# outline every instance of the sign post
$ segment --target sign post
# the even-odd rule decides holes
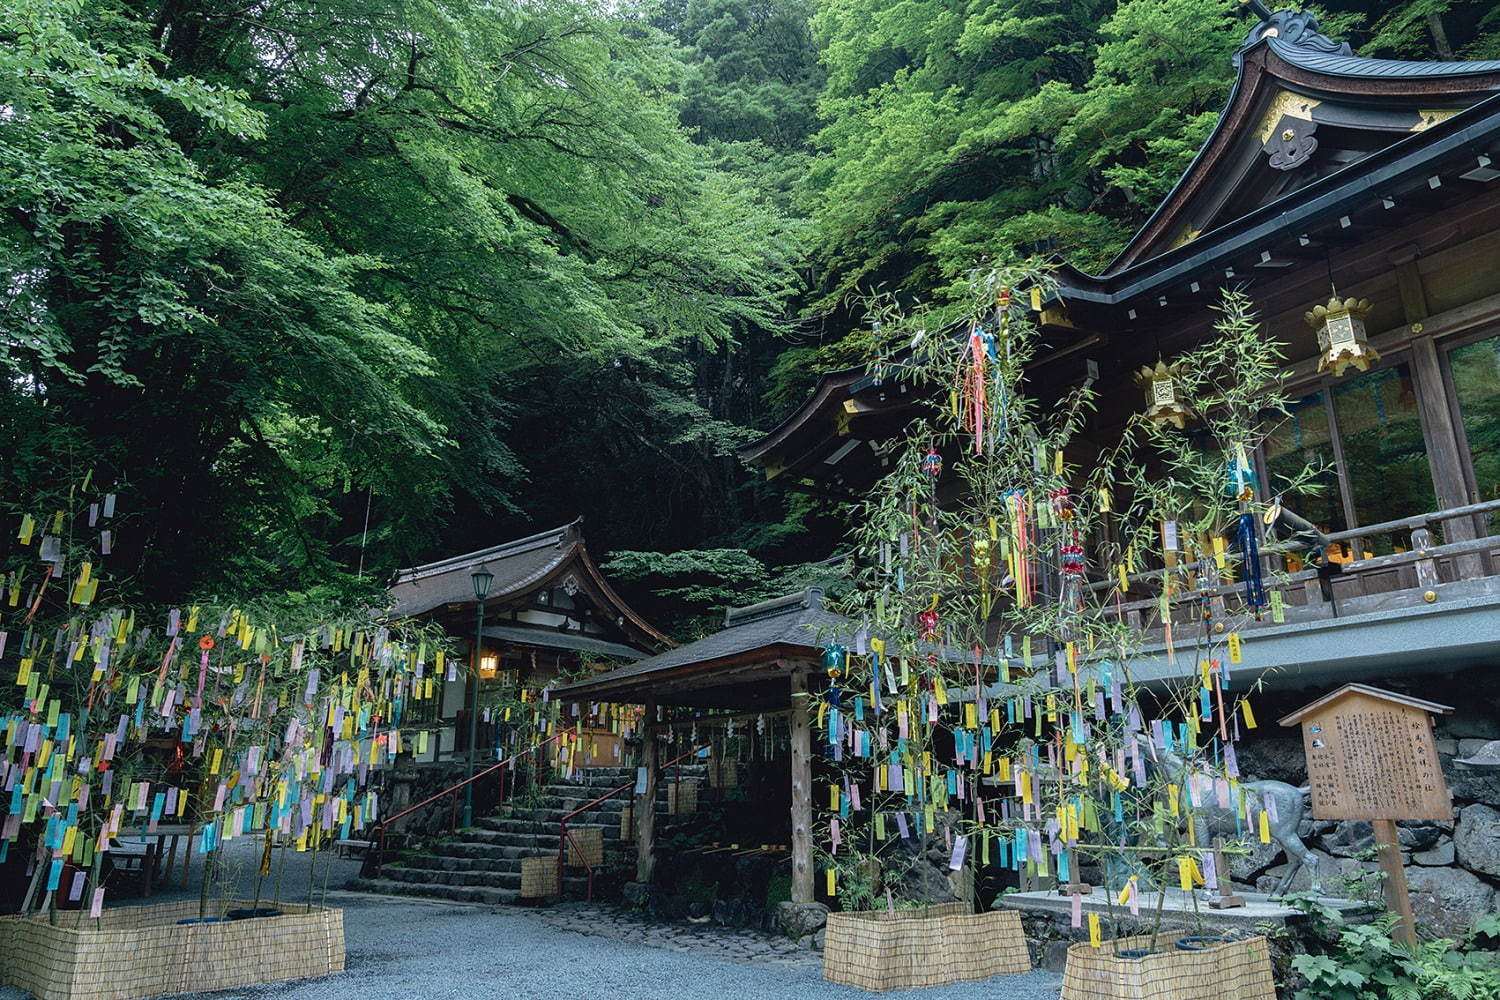
[[[1310,786],[1312,815],[1318,819],[1371,821],[1378,847],[1387,906],[1401,918],[1395,936],[1408,945],[1415,944],[1415,928],[1398,840],[1396,820],[1452,821],[1451,795],[1443,777],[1432,731],[1432,714],[1452,712],[1450,707],[1359,684],[1348,684],[1279,720],[1282,727],[1301,724]]]

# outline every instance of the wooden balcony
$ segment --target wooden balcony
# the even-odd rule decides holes
[[[1500,535],[1491,535],[1490,516],[1500,512],[1500,500],[1417,515],[1326,536],[1332,550],[1353,554],[1381,548],[1405,549],[1328,564],[1324,569],[1296,568],[1305,545],[1266,546],[1262,553],[1266,590],[1280,593],[1281,614],[1264,608],[1258,618],[1247,612],[1243,582],[1224,583],[1201,589],[1192,574],[1197,566],[1179,566],[1168,574],[1174,588],[1169,603],[1173,640],[1169,651],[1162,619],[1161,569],[1129,577],[1130,589],[1118,611],[1144,633],[1145,645],[1133,673],[1138,681],[1165,680],[1197,673],[1199,658],[1224,659],[1228,630],[1240,633],[1244,662],[1234,669],[1264,676],[1268,686],[1291,687],[1417,670],[1452,670],[1500,655]],[[1205,620],[1202,603],[1206,594],[1211,615]],[[1093,584],[1096,591],[1110,588],[1110,581]]]

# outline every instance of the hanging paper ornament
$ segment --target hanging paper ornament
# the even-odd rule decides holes
[[[938,614],[934,607],[919,613],[918,618],[922,628],[922,640],[931,640],[935,635],[939,621]]]
[[[921,465],[922,471],[935,481],[940,475],[943,468],[943,462],[935,448],[930,448],[928,453],[923,459]]]
[[[1245,584],[1245,597],[1247,608],[1260,620],[1262,610],[1266,605],[1266,595],[1263,582],[1263,575],[1258,548],[1257,529],[1254,515],[1246,511],[1240,516],[1238,526],[1238,542],[1244,564]]]
[[[843,645],[833,644],[824,649],[824,663],[825,671],[831,680],[838,680],[843,674],[847,664],[847,650]]]
[[[1350,366],[1362,371],[1368,371],[1371,363],[1380,359],[1379,353],[1368,343],[1365,322],[1372,307],[1370,300],[1350,298],[1340,300],[1335,293],[1326,305],[1318,305],[1304,315],[1305,321],[1315,330],[1320,350],[1319,371],[1331,371],[1336,377],[1342,375]]]
[[[1180,360],[1169,365],[1159,358],[1155,366],[1145,365],[1135,374],[1135,379],[1145,392],[1147,418],[1157,423],[1171,423],[1179,429],[1184,429],[1186,420],[1192,413],[1179,398],[1176,380],[1181,375]]]
[[[1074,506],[1068,489],[1065,487],[1049,492],[1049,502],[1054,515],[1059,522],[1071,522],[1074,517]]]
[[[1075,543],[1064,544],[1060,549],[1060,567],[1062,573],[1070,575],[1081,575],[1084,571],[1084,555],[1082,547]]]
[[[991,544],[989,539],[981,533],[973,542],[974,557],[974,565],[979,574],[983,575],[987,573],[991,564]]]

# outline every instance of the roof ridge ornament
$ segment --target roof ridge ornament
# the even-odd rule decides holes
[[[1241,52],[1266,38],[1275,38],[1283,43],[1328,54],[1349,56],[1354,54],[1348,43],[1335,41],[1320,32],[1318,19],[1313,12],[1302,10],[1280,10],[1272,12],[1262,0],[1240,0],[1241,9],[1257,15],[1259,23],[1252,29],[1241,47]]]

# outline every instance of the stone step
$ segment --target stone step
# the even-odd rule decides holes
[[[453,872],[505,872],[520,871],[521,858],[534,855],[528,853],[519,853],[509,856],[492,857],[488,856],[464,856],[432,853],[412,856],[403,859],[403,867],[410,869],[433,870]],[[397,870],[389,867],[385,871]]]
[[[473,829],[496,832],[539,833],[558,830],[563,817],[567,813],[559,812],[555,815],[546,815],[538,817],[517,815],[486,818],[479,821]],[[588,811],[568,819],[568,827],[573,828],[598,826],[606,830],[618,830],[621,818],[619,813],[602,813]]]
[[[556,783],[575,786],[598,787],[616,786],[635,779],[636,773],[635,768],[620,767],[616,768],[597,768],[585,769],[571,777],[562,778]]]
[[[508,872],[470,871],[451,871],[390,865],[385,865],[381,871],[382,878],[396,882],[467,887],[485,887],[518,889],[520,884],[520,871]]]
[[[411,883],[386,878],[368,879],[352,879],[347,886],[350,890],[451,900],[465,902],[475,902],[497,905],[515,904],[522,901],[518,890],[487,887],[473,887]]]
[[[538,824],[555,828],[574,809],[552,808],[529,808],[527,809],[514,809],[489,817],[481,818],[478,822],[482,828],[491,828],[489,824],[515,822]],[[570,825],[576,825],[580,819],[586,824],[590,823],[607,826],[612,825],[617,826],[619,821],[619,811],[587,810],[570,820]],[[660,814],[665,808],[663,804],[658,803],[656,812]]]
[[[521,882],[521,873],[518,866],[516,871],[448,871],[440,869],[423,869],[404,866],[385,866],[380,874],[384,879],[407,884],[464,888],[485,888],[519,890]],[[586,892],[588,880],[581,869],[570,869],[564,874],[563,885],[564,893]]]
[[[519,858],[536,854],[538,850],[531,846],[516,846],[500,844],[481,844],[456,841],[445,841],[434,845],[426,852],[426,856],[498,860]]]
[[[531,853],[544,853],[555,850],[560,840],[560,834],[557,826],[543,827],[539,832],[501,831],[478,829],[462,831],[453,838],[444,842],[444,846],[470,845],[497,848],[526,848]],[[603,827],[602,840],[608,844],[619,840],[618,828]],[[588,826],[570,825],[569,830],[576,830]],[[475,854],[463,850],[460,854]]]
[[[479,887],[520,890],[521,874],[518,863],[515,871],[449,871],[441,869],[426,869],[407,866],[385,866],[381,872],[382,878],[401,883],[469,888]],[[586,891],[587,881],[582,869],[570,869],[565,873],[563,884],[565,892]]]
[[[634,797],[624,791],[618,795],[596,802],[604,792],[598,790],[569,787],[549,788],[548,804],[562,805],[566,804],[569,809],[575,809],[589,803],[595,803],[591,808],[609,811],[619,811],[631,802]]]

